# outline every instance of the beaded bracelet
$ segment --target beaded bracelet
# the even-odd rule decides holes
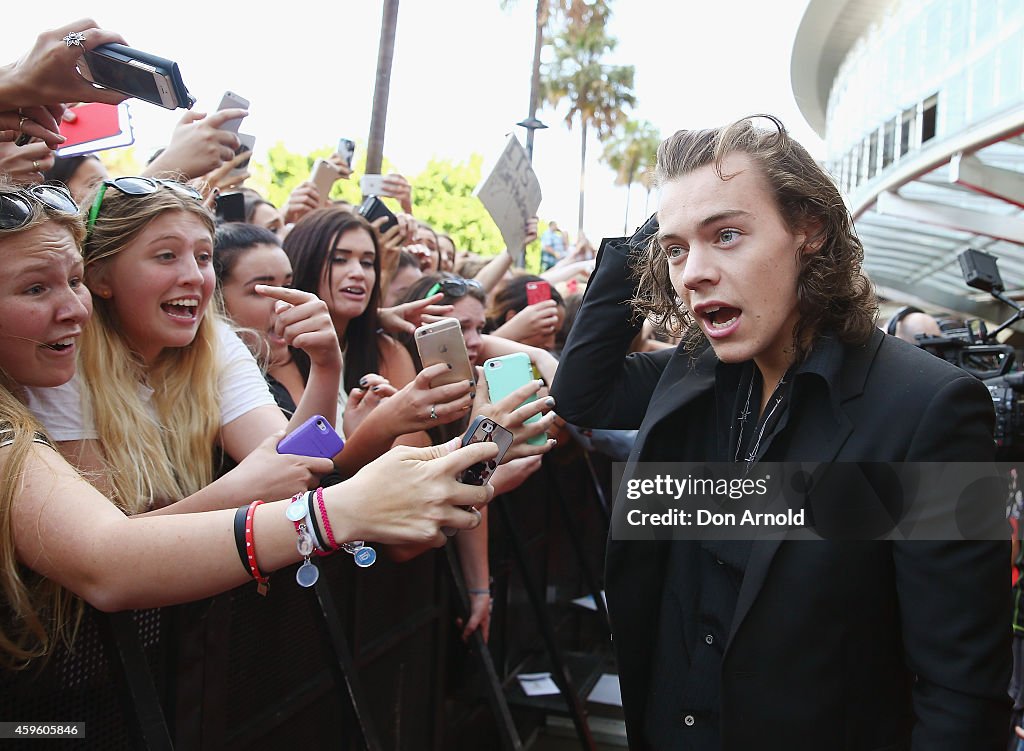
[[[322,487],[317,487],[316,496],[323,526],[332,549],[341,549],[352,555],[356,564],[360,567],[368,567],[374,564],[377,556],[376,552],[372,547],[366,546],[365,541],[357,541],[336,543],[326,510]]]
[[[321,525],[317,523],[314,503],[315,491],[308,491],[302,495],[305,499],[306,516],[305,516],[307,527],[313,536],[318,555],[325,555],[329,554],[335,550],[336,546],[329,548],[325,536],[322,531]]]
[[[265,596],[269,588],[269,577],[264,576],[260,571],[258,567],[256,558],[253,531],[253,520],[256,507],[264,503],[262,500],[255,500],[248,507],[245,520],[245,540],[247,559],[250,573],[257,582],[257,592],[261,595]]]

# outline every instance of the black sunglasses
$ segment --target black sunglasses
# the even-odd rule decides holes
[[[0,230],[14,230],[26,226],[33,215],[32,201],[61,214],[78,214],[79,208],[66,188],[49,185],[37,185],[27,188],[18,189],[16,192],[0,193]]]
[[[483,285],[475,279],[449,278],[443,278],[432,286],[422,299],[426,299],[440,292],[451,298],[460,298],[466,295],[470,289],[475,289],[483,292]]]
[[[105,195],[108,188],[113,187],[123,194],[136,197],[153,194],[162,187],[166,187],[184,195],[199,201],[203,200],[202,195],[192,187],[182,183],[170,180],[130,176],[132,177],[121,177],[103,181],[92,204],[87,221],[87,231],[91,231],[96,221]]]

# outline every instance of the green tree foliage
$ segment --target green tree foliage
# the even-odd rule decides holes
[[[586,23],[566,22],[565,28],[551,39],[555,58],[546,68],[543,86],[546,98],[556,108],[563,100],[568,100],[569,108],[565,120],[570,130],[577,119],[581,126],[581,157],[579,213],[578,230],[583,229],[587,133],[589,128],[595,129],[599,137],[607,137],[626,116],[624,107],[636,105],[636,98],[633,91],[635,70],[633,66],[613,66],[602,63],[603,57],[615,49],[618,41],[606,33],[605,26],[609,12],[607,3],[596,2],[588,7],[589,19]]]
[[[414,215],[440,232],[451,236],[458,249],[488,256],[502,252],[505,246],[499,230],[479,200],[472,194],[481,179],[482,157],[473,153],[465,163],[444,159],[432,159],[418,175],[405,175],[413,186]],[[249,165],[252,176],[247,183],[278,207],[283,207],[293,189],[308,178],[315,160],[331,155],[332,147],[326,146],[307,154],[291,152],[279,141],[268,151],[266,162],[253,162]],[[356,148],[360,156],[355,163],[351,179],[338,181],[332,189],[331,198],[345,200],[355,205],[361,201],[358,180],[365,172],[365,149]],[[527,248],[527,258],[536,257],[533,267],[539,267],[539,241]],[[401,210],[395,199],[384,199],[395,213]],[[383,173],[396,171],[385,157]]]
[[[416,218],[428,223],[437,231],[450,235],[458,249],[482,255],[494,255],[504,250],[504,243],[497,227],[478,198],[472,194],[481,179],[482,159],[480,155],[472,154],[467,162],[456,163],[445,159],[431,159],[421,173],[410,179],[414,187],[413,195]]]
[[[652,172],[656,164],[657,150],[661,140],[659,131],[649,121],[640,121],[628,120],[616,129],[611,139],[606,142],[602,159],[608,166],[616,172],[616,184],[627,186],[626,213],[624,221],[624,233],[628,231],[629,196],[632,184],[637,181],[640,175]]]
[[[280,140],[268,150],[266,163],[251,161],[249,169],[252,176],[246,183],[259,192],[269,201],[280,208],[284,206],[290,194],[300,183],[309,179],[315,160],[330,156],[334,150],[332,146],[325,146],[306,154],[291,152]],[[336,182],[330,194],[330,199],[341,199],[357,205],[361,199],[357,180],[365,173],[366,151],[357,146],[358,158],[354,164],[351,179]],[[392,165],[384,160],[384,173],[394,171]]]

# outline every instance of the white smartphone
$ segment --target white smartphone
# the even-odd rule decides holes
[[[310,179],[314,184],[320,196],[322,204],[326,204],[329,200],[329,195],[334,183],[341,177],[340,172],[331,164],[323,159],[317,159],[313,167]]]
[[[386,191],[384,187],[384,176],[379,174],[366,174],[360,180],[360,190],[364,196],[383,196],[392,197],[390,192]]]
[[[250,104],[248,100],[230,91],[226,91],[224,94],[218,107],[218,111],[233,108],[248,109]],[[224,122],[219,129],[233,132],[237,134],[241,122],[243,118],[237,118]]]
[[[239,148],[235,152],[236,156],[243,152],[249,152],[249,157],[243,160],[240,164],[233,168],[229,174],[235,176],[239,176],[246,172],[252,153],[254,149],[255,139],[254,135],[238,133],[240,144]]]

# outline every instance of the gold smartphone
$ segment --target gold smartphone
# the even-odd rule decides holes
[[[442,362],[449,364],[449,370],[434,378],[430,385],[439,386],[474,379],[474,373],[467,352],[459,321],[454,318],[443,318],[438,321],[421,326],[415,330],[414,339],[424,368]]]

